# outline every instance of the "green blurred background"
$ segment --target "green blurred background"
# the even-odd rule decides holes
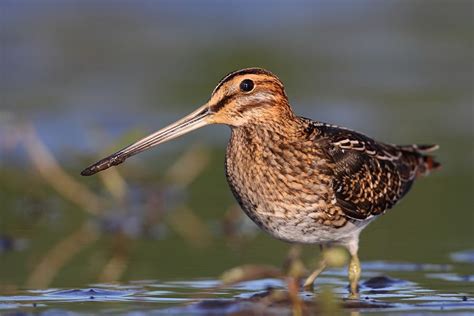
[[[2,1],[0,2],[1,75],[0,80],[0,291],[24,287],[81,286],[92,283],[149,279],[183,279],[218,276],[225,270],[245,262],[281,265],[290,246],[262,233],[238,211],[225,179],[223,161],[229,129],[223,126],[209,127],[132,159],[102,176],[83,178],[78,173],[90,163],[189,112],[206,101],[215,85],[227,72],[253,66],[265,67],[281,77],[296,113],[307,117],[346,126],[391,143],[440,143],[437,155],[444,169],[416,183],[409,195],[395,208],[367,228],[362,235],[360,255],[363,261],[446,263],[451,252],[474,248],[473,169],[473,1],[282,1],[241,1],[225,4],[219,1]],[[310,264],[317,255],[317,247],[304,246],[304,259]]]

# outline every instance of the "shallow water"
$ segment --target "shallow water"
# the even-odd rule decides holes
[[[12,311],[28,314],[51,315],[68,312],[72,315],[90,315],[98,313],[124,315],[159,314],[186,314],[190,313],[207,314],[269,313],[283,315],[291,313],[293,304],[287,301],[264,301],[274,292],[288,289],[284,279],[265,279],[246,281],[231,285],[224,285],[217,279],[196,279],[178,281],[144,280],[110,284],[91,284],[82,288],[54,288],[42,290],[18,290],[0,296],[0,312],[6,314]],[[455,255],[470,257],[470,268],[454,261],[444,264],[422,264],[382,262],[363,262],[363,278],[360,285],[360,300],[347,300],[347,282],[344,269],[329,269],[319,278],[314,292],[301,291],[299,295],[307,312],[321,311],[323,303],[319,299],[322,289],[330,289],[335,301],[334,307],[341,312],[357,311],[374,314],[391,312],[396,313],[448,312],[454,314],[474,313],[474,274],[472,258],[474,250],[470,250]]]

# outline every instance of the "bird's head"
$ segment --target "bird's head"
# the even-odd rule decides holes
[[[205,106],[207,106],[210,112],[207,120],[211,123],[225,124],[233,127],[237,127],[249,124],[256,124],[263,123],[285,114],[291,114],[291,112],[282,82],[275,75],[268,71],[260,68],[247,68],[229,74],[221,80],[214,90],[210,99]]]
[[[204,126],[212,124],[225,124],[235,128],[251,124],[263,124],[293,115],[282,83],[275,75],[268,71],[260,68],[246,68],[229,74],[221,80],[212,93],[209,101],[190,114],[170,125],[157,131],[150,135],[103,159],[82,171],[82,175],[91,175],[123,162],[127,158],[155,146]]]

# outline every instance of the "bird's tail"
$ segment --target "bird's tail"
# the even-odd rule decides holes
[[[415,154],[417,161],[417,176],[423,175],[427,175],[433,170],[437,170],[441,168],[441,163],[435,160],[434,156],[428,154],[438,149],[440,147],[437,145],[408,145],[399,147],[403,150]]]

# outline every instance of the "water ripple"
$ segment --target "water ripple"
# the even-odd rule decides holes
[[[55,288],[39,290],[22,290],[4,295],[0,295],[0,309],[4,311],[19,311],[44,315],[52,315],[64,313],[75,315],[107,314],[120,315],[202,314],[249,313],[263,308],[267,313],[291,313],[291,301],[287,299],[272,301],[273,293],[286,293],[287,283],[282,279],[267,278],[242,282],[225,287],[219,280],[211,279],[183,280],[170,281],[142,280],[119,284],[94,284],[87,288],[75,289],[61,289]],[[315,291],[301,291],[299,295],[307,309],[319,310],[325,287],[340,302],[340,308],[364,311],[380,309],[410,313],[418,313],[422,311],[431,311],[474,312],[474,301],[472,288],[466,287],[466,282],[472,282],[474,276],[457,273],[455,267],[446,265],[375,262],[370,262],[362,264],[371,273],[365,274],[360,284],[361,300],[347,300],[348,292],[346,268],[333,269],[317,280]],[[459,291],[439,290],[431,287],[433,279],[448,281]],[[383,274],[374,276],[375,272]]]

